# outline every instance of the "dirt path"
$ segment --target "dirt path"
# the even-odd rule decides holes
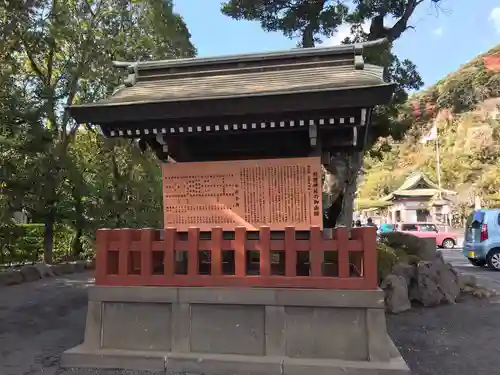
[[[80,343],[83,337],[87,301],[86,288],[92,281],[90,274],[75,274],[66,278],[50,279],[0,289],[0,375],[160,375],[159,373],[112,370],[59,369],[59,356],[63,351]],[[498,373],[500,362],[497,349],[500,345],[500,304],[469,299],[453,306],[445,306],[434,309],[416,309],[399,316],[388,316],[389,331],[413,371],[413,375],[452,375],[458,373],[470,375],[490,375]]]
[[[412,375],[452,375],[456,374],[477,375],[491,375],[499,373],[500,361],[498,350],[500,343],[500,304],[470,297],[454,305],[443,306],[432,309],[426,308],[416,309],[397,316],[388,316],[388,327],[390,335],[393,339],[412,370]]]

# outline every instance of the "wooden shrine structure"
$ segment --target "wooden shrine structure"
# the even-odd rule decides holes
[[[128,76],[111,97],[94,103],[70,106],[69,111],[76,121],[98,126],[103,137],[138,139],[140,145],[150,147],[163,163],[164,229],[99,229],[96,244],[96,287],[91,287],[84,344],[63,353],[62,364],[73,367],[106,367],[211,374],[299,374],[309,372],[355,374],[408,374],[408,368],[387,336],[382,292],[378,288],[374,228],[336,228],[329,236],[322,228],[321,167],[338,150],[363,150],[371,123],[373,107],[390,101],[395,85],[383,81],[383,68],[365,63],[362,50],[380,42],[223,57],[143,62],[116,62],[117,67],[127,68]]]

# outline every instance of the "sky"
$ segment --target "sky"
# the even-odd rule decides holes
[[[500,43],[500,0],[442,0],[438,9],[428,0],[415,11],[410,23],[414,28],[408,30],[395,44],[395,50],[400,59],[409,59],[415,63],[426,87],[432,85],[447,74],[456,70],[463,64]],[[175,10],[182,15],[191,33],[193,43],[202,57],[289,49],[296,47],[297,40],[291,40],[278,33],[263,32],[258,22],[236,21],[219,13],[221,0],[175,0]],[[349,29],[341,26],[335,36],[324,41],[324,45],[336,45],[348,35]]]

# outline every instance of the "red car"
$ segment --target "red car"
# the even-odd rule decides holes
[[[440,232],[435,224],[431,223],[403,223],[398,225],[398,230],[404,233],[408,233],[422,238],[435,238],[437,246],[447,249],[452,249],[457,243],[457,235],[453,233],[447,232]]]

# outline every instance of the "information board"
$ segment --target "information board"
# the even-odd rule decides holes
[[[163,182],[164,227],[175,227],[180,231],[185,231],[190,227],[199,227],[203,232],[217,225],[225,230],[233,230],[237,226],[244,226],[249,230],[257,230],[261,226],[268,225],[273,230],[282,230],[288,226],[293,226],[298,230],[308,230],[313,224],[322,227],[321,165],[319,157],[210,162],[176,163],[167,163],[162,166]]]

